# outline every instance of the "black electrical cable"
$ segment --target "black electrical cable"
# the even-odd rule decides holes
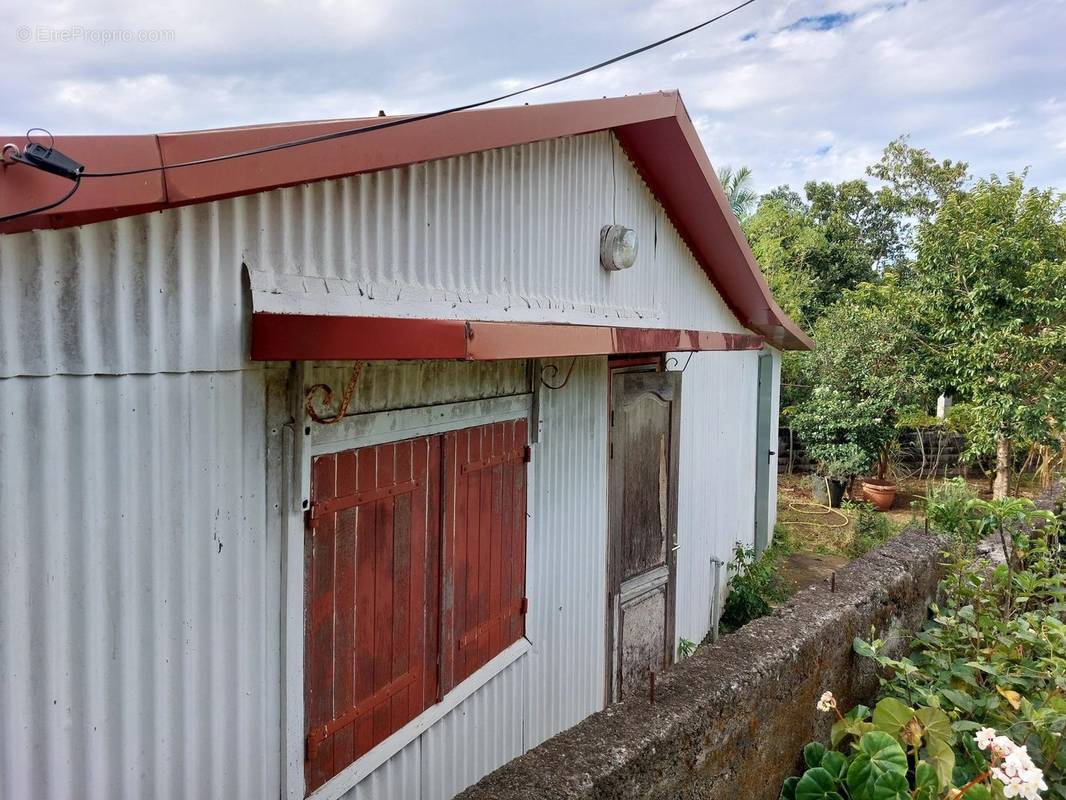
[[[666,37],[598,63],[556,78],[491,98],[433,112],[391,120],[362,127],[343,130],[242,151],[171,164],[108,172],[83,172],[75,181],[69,192],[57,201],[48,205],[1,217],[0,223],[49,210],[70,199],[80,186],[81,178],[102,178],[128,176],[219,162],[268,153],[301,146],[340,139],[427,120],[488,105],[577,78],[651,50],[697,31],[731,15],[757,1],[746,0],[741,3],[709,19]]]
[[[81,175],[75,178],[69,191],[59,199],[46,205],[13,214],[4,216],[0,216],[0,223],[8,222],[23,217],[47,211],[60,205],[70,199],[80,187],[81,179]]]
[[[752,4],[757,0],[747,0],[707,20],[664,38],[585,68],[547,81],[488,99],[433,112],[391,120],[362,127],[343,130],[252,149],[167,165],[109,172],[85,172],[83,176],[87,178],[101,178],[126,176],[213,163],[268,153],[300,146],[329,141],[419,122],[488,105],[567,81],[582,76],[656,48],[708,26]]]

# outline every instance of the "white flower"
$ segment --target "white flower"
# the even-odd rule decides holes
[[[836,702],[834,696],[831,691],[825,691],[822,695],[816,706],[819,711],[823,712],[827,712],[835,708],[836,708]]]
[[[990,744],[992,755],[1002,758],[1006,758],[1019,749],[1017,745],[1006,736],[998,735],[992,739]]]
[[[1020,746],[1003,736],[988,737],[988,728],[978,732],[978,746],[985,750],[980,741],[985,741],[991,749],[994,759],[991,771],[992,777],[1003,784],[1003,792],[1005,799],[1018,797],[1024,800],[1039,800],[1041,791],[1048,790],[1042,771],[1036,767],[1024,746]],[[996,759],[1003,759],[997,763]]]
[[[988,749],[991,745],[993,740],[997,734],[996,730],[991,728],[986,727],[977,731],[975,735],[975,740],[979,749],[984,750]]]

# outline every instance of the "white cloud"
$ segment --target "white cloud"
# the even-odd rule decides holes
[[[1012,116],[1007,116],[996,120],[983,123],[969,128],[964,131],[964,135],[975,136],[986,136],[996,132],[1010,129],[1015,127],[1019,124]]]
[[[574,70],[693,24],[713,13],[704,0],[535,0],[516,5],[480,0],[446,4],[422,0],[191,0],[169,7],[116,0],[64,1],[13,6],[0,30],[0,71],[9,90],[0,106],[0,132],[17,133],[37,124],[62,133],[145,132],[316,118],[350,117],[429,110],[490,96]],[[977,175],[1031,167],[1031,180],[1066,188],[1066,109],[1059,77],[1066,72],[1066,54],[1059,41],[1066,24],[1066,3],[1028,0],[1007,4],[994,0],[761,0],[711,27],[606,70],[514,100],[532,103],[679,88],[714,164],[750,165],[757,187],[859,177],[888,141],[904,132],[939,157],[967,160]],[[174,30],[172,41],[158,43],[18,42],[19,25]]]

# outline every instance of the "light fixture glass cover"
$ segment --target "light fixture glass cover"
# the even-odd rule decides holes
[[[601,230],[600,247],[600,261],[603,268],[611,271],[626,270],[634,264],[637,256],[637,236],[635,231],[620,225],[604,225]]]

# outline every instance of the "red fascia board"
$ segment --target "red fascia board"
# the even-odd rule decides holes
[[[763,346],[762,336],[694,330],[568,325],[545,323],[517,323],[401,318],[255,313],[252,322],[251,359],[261,361],[310,360],[454,360],[475,361],[572,356],[678,352],[756,350]]]

